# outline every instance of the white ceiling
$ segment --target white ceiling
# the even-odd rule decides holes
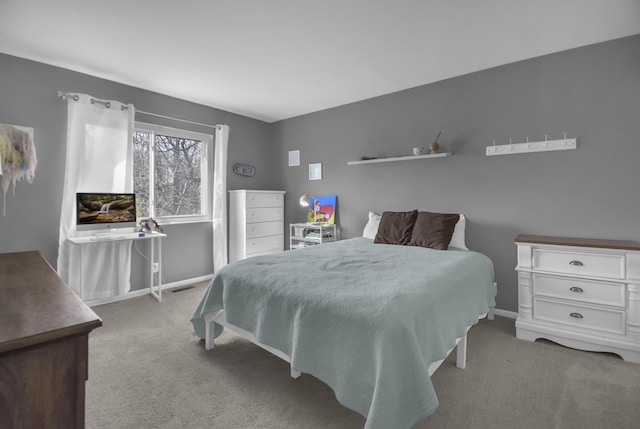
[[[271,122],[377,96],[532,57],[640,33],[640,0],[235,0],[0,0],[0,52],[42,62]]]

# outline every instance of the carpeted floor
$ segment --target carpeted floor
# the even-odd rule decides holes
[[[90,334],[89,378],[87,385],[86,423],[88,429],[235,428],[276,428],[280,429],[325,428],[363,428],[364,418],[340,405],[329,387],[306,373],[296,380],[290,378],[287,363],[230,332],[225,332],[216,342],[216,348],[208,353],[193,335],[189,320],[207,285],[201,282],[193,288],[177,292],[165,292],[163,302],[159,304],[148,296],[96,307],[94,311],[103,319],[103,326]],[[441,428],[602,429],[640,428],[640,365],[626,363],[615,355],[577,351],[545,341],[530,343],[515,339],[514,320],[498,317],[494,321],[483,320],[469,331],[467,369],[461,370],[455,367],[454,352],[432,377],[441,404],[435,413],[416,425],[414,429]]]

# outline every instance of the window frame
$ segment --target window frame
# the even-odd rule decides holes
[[[133,132],[139,131],[151,133],[149,156],[149,216],[141,216],[141,219],[152,218],[162,224],[168,224],[189,223],[211,221],[212,217],[211,196],[210,170],[212,165],[209,155],[213,153],[214,138],[212,134],[201,133],[189,130],[137,121],[134,121]],[[186,215],[156,216],[155,163],[156,147],[155,134],[161,134],[179,138],[201,141],[203,144],[201,156],[201,207],[204,214],[196,215]],[[132,136],[132,152],[134,145]],[[134,164],[133,169],[137,168]]]

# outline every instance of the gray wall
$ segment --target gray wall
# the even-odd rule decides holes
[[[430,211],[466,213],[467,217],[467,246],[491,257],[494,262],[499,289],[497,308],[517,312],[516,250],[512,240],[518,233],[634,240],[640,240],[640,142],[640,35],[507,65],[275,123],[274,137],[283,173],[282,179],[289,196],[286,200],[286,222],[303,221],[304,213],[295,201],[303,193],[338,196],[338,220],[343,238],[361,235],[369,211],[420,209]],[[497,145],[515,142],[562,138],[564,133],[578,139],[578,150],[486,157],[485,148],[495,140]],[[392,156],[409,155],[413,146],[427,146],[440,130],[444,131],[440,139],[441,151],[454,152],[452,157],[365,165],[347,166],[348,161],[359,160],[361,156]],[[307,181],[308,163],[323,162],[323,181]],[[302,163],[301,167],[287,167],[286,153],[300,148]]]
[[[250,188],[271,189],[278,187],[280,178],[273,165],[277,158],[271,146],[270,125],[264,122],[86,75],[6,55],[0,54],[0,122],[34,127],[38,163],[33,184],[18,182],[14,196],[11,188],[6,195],[6,216],[0,216],[0,253],[30,250],[39,250],[51,265],[55,267],[57,258],[60,203],[62,195],[66,152],[66,102],[56,97],[56,91],[87,93],[102,99],[111,99],[134,104],[137,109],[208,124],[225,124],[230,125],[228,185],[230,189]],[[163,278],[166,283],[212,274],[212,226],[208,223],[165,226],[168,238],[163,241]],[[172,121],[164,121],[141,115],[136,120],[213,134],[213,129],[191,126]],[[254,178],[245,178],[231,173],[231,166],[236,162],[250,163],[258,167]],[[141,258],[134,252],[132,288],[137,289],[147,281],[140,267]],[[146,252],[145,244],[138,243],[139,250]]]
[[[514,236],[520,233],[640,240],[637,224],[640,207],[640,120],[640,35],[503,66],[271,124],[70,71],[0,54],[0,122],[34,127],[39,162],[33,185],[19,182],[14,196],[10,189],[6,197],[6,216],[0,218],[0,253],[38,249],[55,267],[65,156],[66,103],[56,97],[56,91],[81,92],[134,104],[138,109],[213,124],[221,123],[230,125],[228,189],[286,189],[286,223],[304,220],[304,212],[296,203],[301,193],[338,195],[338,219],[343,239],[361,234],[369,211],[417,209],[467,214],[467,245],[493,258],[499,283],[498,308],[517,312]],[[211,228],[210,224],[168,225],[164,247],[164,280],[169,283],[212,273]],[[495,140],[499,144],[529,140],[558,139],[565,133],[578,139],[578,150],[493,157],[484,157],[485,147]],[[453,157],[355,166],[346,163],[364,156],[390,156],[409,155],[413,146],[427,146],[441,129],[441,151],[453,151]],[[232,174],[230,167],[237,161],[257,166],[257,175],[249,179]],[[323,162],[323,181],[307,181],[308,163]],[[287,167],[287,151],[301,149],[301,167]],[[133,288],[140,287],[145,280],[139,270],[133,274]],[[177,127],[182,125],[140,116],[143,121]],[[184,126],[198,132],[211,130]]]

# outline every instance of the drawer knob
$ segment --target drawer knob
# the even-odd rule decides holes
[[[582,266],[584,265],[581,261],[575,260],[569,262],[569,265],[574,266]]]
[[[571,313],[570,312],[570,316],[574,318],[582,319],[583,317],[583,315],[579,313],[575,312]]]
[[[578,292],[580,293],[585,291],[582,288],[574,286],[575,287],[571,287],[569,290],[573,292]]]

